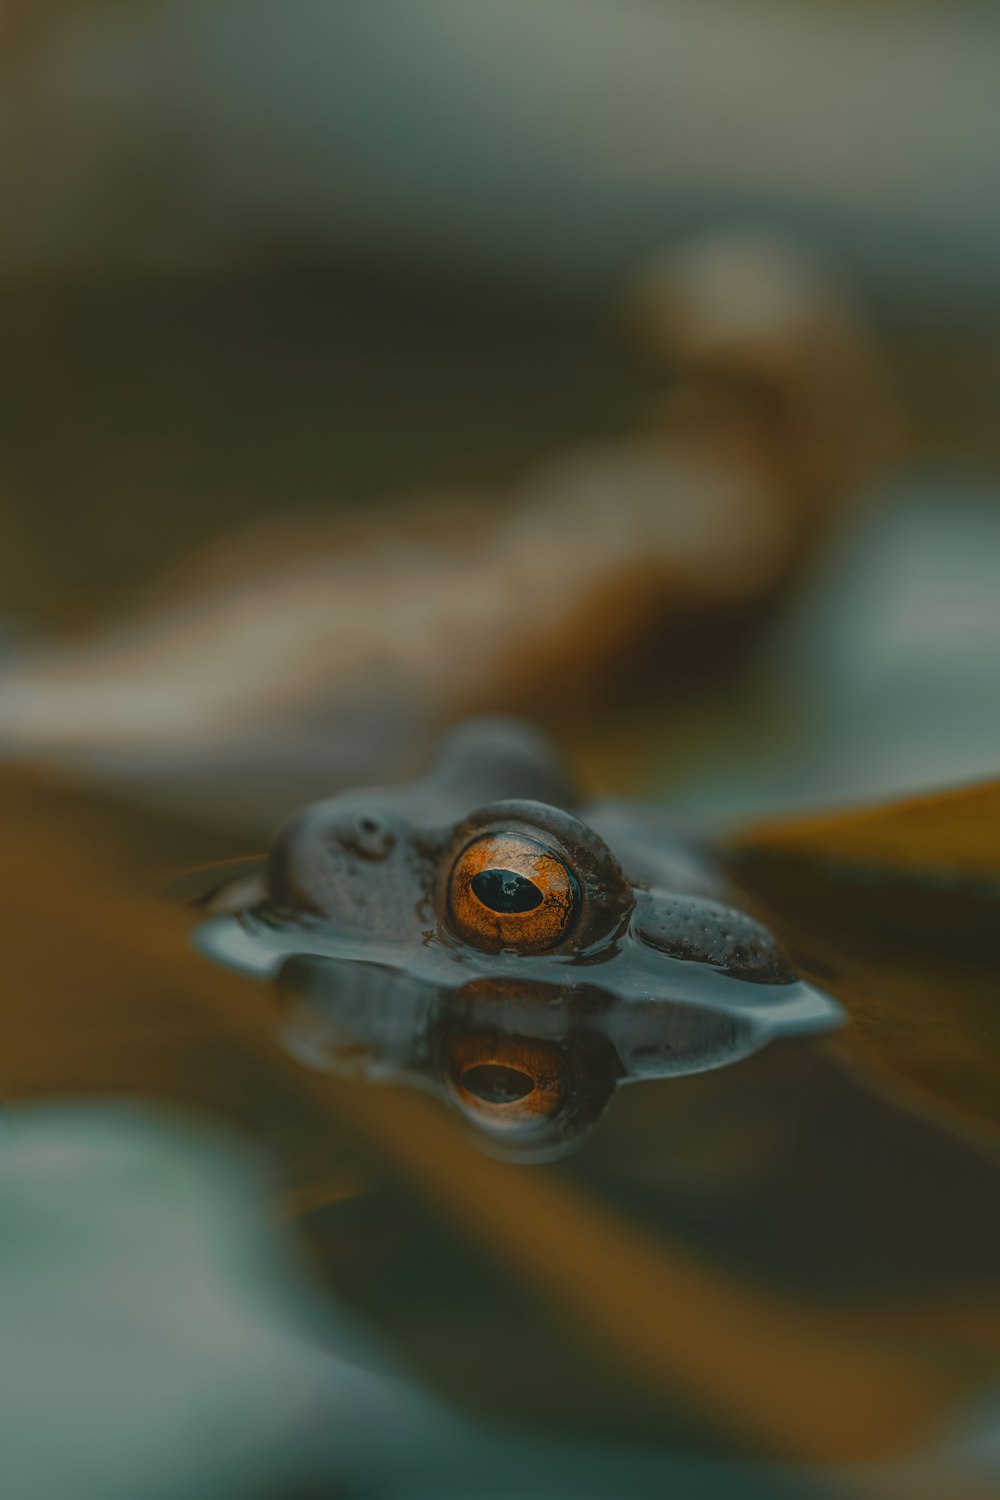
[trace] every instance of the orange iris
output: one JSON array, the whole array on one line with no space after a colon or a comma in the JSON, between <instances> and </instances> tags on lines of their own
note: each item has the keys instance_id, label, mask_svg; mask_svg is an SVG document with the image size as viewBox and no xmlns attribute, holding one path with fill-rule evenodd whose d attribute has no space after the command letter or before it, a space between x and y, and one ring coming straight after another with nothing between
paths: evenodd
<instances>
[{"instance_id":1,"label":"orange iris","mask_svg":"<svg viewBox=\"0 0 1000 1500\"><path fill-rule=\"evenodd\" d=\"M449 882L449 900L452 917L459 932L478 947L494 953L509 948L525 955L551 949L568 931L576 903L575 886L567 866L547 848L522 834L500 832L480 837L466 847L455 863Z\"/></svg>"},{"instance_id":2,"label":"orange iris","mask_svg":"<svg viewBox=\"0 0 1000 1500\"><path fill-rule=\"evenodd\" d=\"M550 1119L558 1112L566 1096L566 1069L557 1048L550 1044L526 1038L472 1036L452 1038L446 1056L445 1080L452 1098L466 1114L480 1122L501 1129L522 1129Z\"/></svg>"}]
</instances>

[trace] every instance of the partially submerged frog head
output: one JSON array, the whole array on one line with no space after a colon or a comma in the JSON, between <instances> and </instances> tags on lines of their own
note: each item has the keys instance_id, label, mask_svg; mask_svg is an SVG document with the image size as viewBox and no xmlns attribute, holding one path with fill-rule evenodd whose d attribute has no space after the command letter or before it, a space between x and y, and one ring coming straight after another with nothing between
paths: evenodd
<instances>
[{"instance_id":1,"label":"partially submerged frog head","mask_svg":"<svg viewBox=\"0 0 1000 1500\"><path fill-rule=\"evenodd\" d=\"M309 806L278 833L253 900L245 890L232 913L201 928L201 945L217 959L279 980L286 1044L304 1059L335 1072L422 1083L448 1098L495 1147L518 1157L548 1158L567 1148L597 1119L618 1083L715 1067L750 1054L777 1034L822 1029L839 1020L837 1004L798 979L770 932L735 905L711 862L647 806L610 802L583 806L548 745L527 726L485 719L455 730L428 776L409 785L341 795Z\"/></svg>"}]
</instances>

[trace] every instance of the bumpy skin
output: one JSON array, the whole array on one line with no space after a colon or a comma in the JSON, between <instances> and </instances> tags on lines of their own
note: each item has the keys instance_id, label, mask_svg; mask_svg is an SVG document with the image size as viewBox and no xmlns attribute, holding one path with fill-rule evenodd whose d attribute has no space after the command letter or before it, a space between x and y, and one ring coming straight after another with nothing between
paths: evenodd
<instances>
[{"instance_id":1,"label":"bumpy skin","mask_svg":"<svg viewBox=\"0 0 1000 1500\"><path fill-rule=\"evenodd\" d=\"M820 1030L837 1022L837 1005L797 979L769 931L737 907L708 858L669 828L656 809L611 802L584 807L546 742L526 725L482 719L455 730L427 777L410 785L342 795L309 806L278 834L268 859L263 899L229 901L230 913L203 928L200 943L214 957L259 974L277 975L285 1043L305 1062L357 1077L416 1081L448 1098L495 1148L518 1159L550 1159L573 1146L600 1115L617 1086L632 1079L677 1075L734 1062L780 1034Z\"/></svg>"},{"instance_id":2,"label":"bumpy skin","mask_svg":"<svg viewBox=\"0 0 1000 1500\"><path fill-rule=\"evenodd\" d=\"M461 943L450 922L443 867L481 830L513 828L561 850L581 889L581 909L557 952L561 955L591 951L629 926L630 936L668 956L710 964L731 977L763 984L786 984L795 978L769 931L728 902L724 884L705 857L673 831L654 808L608 802L580 809L575 791L544 740L526 726L507 721L478 720L456 730L427 778L404 787L347 794L311 805L280 832L269 857L268 880L271 906L284 917L317 917L336 931L396 941L421 941L430 927Z\"/></svg>"}]
</instances>

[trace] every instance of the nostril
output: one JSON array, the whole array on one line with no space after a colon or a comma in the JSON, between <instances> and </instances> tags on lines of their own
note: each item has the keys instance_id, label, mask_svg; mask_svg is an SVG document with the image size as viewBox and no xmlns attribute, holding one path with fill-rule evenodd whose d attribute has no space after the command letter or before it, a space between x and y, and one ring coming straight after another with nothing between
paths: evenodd
<instances>
[{"instance_id":1,"label":"nostril","mask_svg":"<svg viewBox=\"0 0 1000 1500\"><path fill-rule=\"evenodd\" d=\"M340 821L330 830L333 841L346 851L368 860L375 861L386 858L395 846L397 841L396 832L381 818L375 814L368 813Z\"/></svg>"}]
</instances>

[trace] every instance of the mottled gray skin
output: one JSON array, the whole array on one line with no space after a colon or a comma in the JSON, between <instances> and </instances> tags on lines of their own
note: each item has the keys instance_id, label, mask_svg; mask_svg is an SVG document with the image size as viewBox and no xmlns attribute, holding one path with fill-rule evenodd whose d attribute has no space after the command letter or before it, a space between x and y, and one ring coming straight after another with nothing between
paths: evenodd
<instances>
[{"instance_id":1,"label":"mottled gray skin","mask_svg":"<svg viewBox=\"0 0 1000 1500\"><path fill-rule=\"evenodd\" d=\"M264 887L200 930L199 943L212 957L249 972L277 978L284 1043L304 1062L353 1077L412 1082L450 1099L492 1146L517 1159L547 1160L571 1148L595 1122L620 1083L699 1071L743 1058L777 1035L823 1030L839 1020L837 1004L797 979L770 932L736 906L709 858L671 829L657 810L615 801L583 806L548 744L526 725L482 719L456 729L426 777L408 785L341 795L309 806L279 832L268 858ZM477 833L521 833L558 855L575 881L575 913L559 941L543 952L485 951L462 936L450 911L447 883L456 859Z\"/></svg>"},{"instance_id":2,"label":"mottled gray skin","mask_svg":"<svg viewBox=\"0 0 1000 1500\"><path fill-rule=\"evenodd\" d=\"M425 779L403 786L344 794L310 805L280 832L268 859L270 905L284 917L317 919L343 936L423 943L430 929L455 943L442 893L454 857L478 829L516 828L555 845L565 856L583 891L582 911L552 958L588 954L594 962L602 949L629 936L666 955L712 965L731 977L766 984L791 983L795 977L768 930L729 903L724 883L707 858L673 830L654 807L607 801L581 808L578 794L545 740L528 726L505 720L473 720L454 731Z\"/></svg>"}]
</instances>

